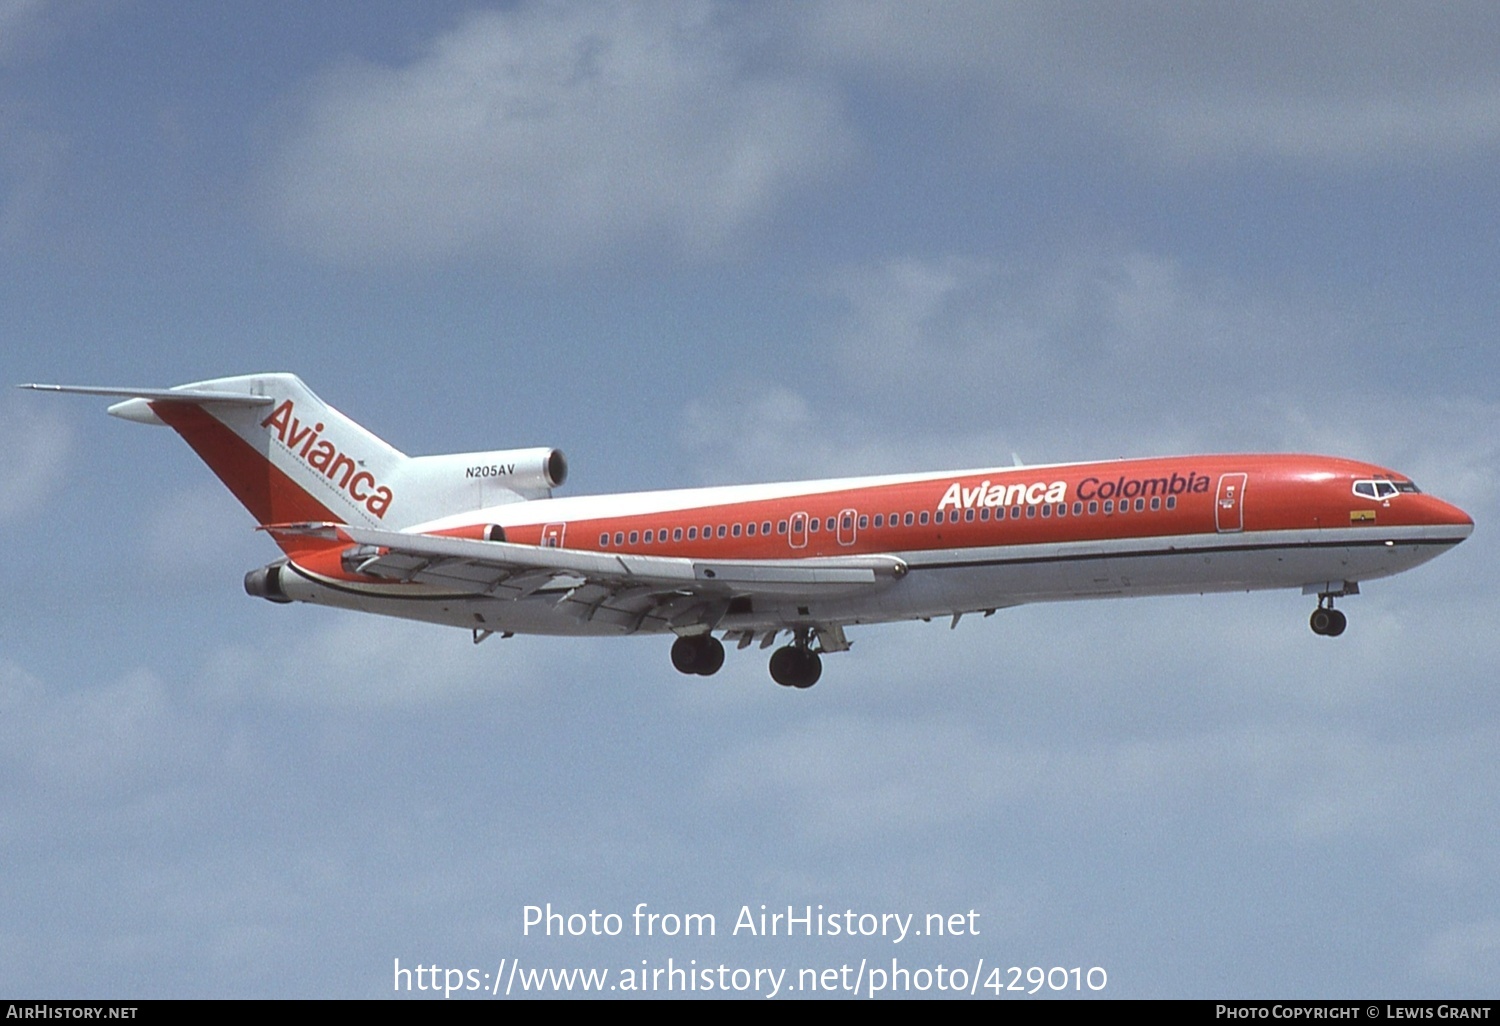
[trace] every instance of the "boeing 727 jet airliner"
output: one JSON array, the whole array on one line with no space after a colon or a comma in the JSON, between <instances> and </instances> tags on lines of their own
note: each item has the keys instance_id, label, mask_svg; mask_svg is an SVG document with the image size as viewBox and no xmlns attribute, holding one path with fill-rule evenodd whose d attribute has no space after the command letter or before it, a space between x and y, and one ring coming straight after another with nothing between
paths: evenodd
<instances>
[{"instance_id":1,"label":"boeing 727 jet airliner","mask_svg":"<svg viewBox=\"0 0 1500 1026\"><path fill-rule=\"evenodd\" d=\"M821 654L848 650L849 625L982 614L1027 602L1295 587L1317 599L1310 626L1319 635L1338 636L1347 625L1334 600L1358 593L1360 582L1409 570L1465 540L1474 526L1463 510L1423 493L1403 474L1353 460L1311 455L1201 455L561 498L551 496L568 474L562 453L543 448L407 457L323 402L292 374L258 374L157 389L27 385L34 389L120 397L111 415L176 429L279 545L285 556L246 575L246 592L277 603L308 602L468 628L476 643L497 632L566 635L673 634L672 663L682 673L712 675L724 664L724 641L770 648L784 633L791 639L770 656L770 674L781 685L808 688L821 676Z\"/></svg>"}]
</instances>

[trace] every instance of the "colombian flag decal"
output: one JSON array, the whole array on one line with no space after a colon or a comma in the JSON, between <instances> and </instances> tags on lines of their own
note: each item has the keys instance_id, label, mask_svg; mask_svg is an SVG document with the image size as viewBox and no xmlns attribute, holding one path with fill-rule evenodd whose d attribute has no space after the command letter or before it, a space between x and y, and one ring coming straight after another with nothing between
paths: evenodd
<instances>
[{"instance_id":1,"label":"colombian flag decal","mask_svg":"<svg viewBox=\"0 0 1500 1026\"><path fill-rule=\"evenodd\" d=\"M1352 510L1350 513L1350 523L1374 523L1376 520L1376 510Z\"/></svg>"}]
</instances>

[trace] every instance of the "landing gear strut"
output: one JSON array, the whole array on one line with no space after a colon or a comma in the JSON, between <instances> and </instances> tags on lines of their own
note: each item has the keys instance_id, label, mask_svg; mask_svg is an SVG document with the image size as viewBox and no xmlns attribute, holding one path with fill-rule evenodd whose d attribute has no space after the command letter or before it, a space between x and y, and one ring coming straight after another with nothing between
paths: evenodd
<instances>
[{"instance_id":1,"label":"landing gear strut","mask_svg":"<svg viewBox=\"0 0 1500 1026\"><path fill-rule=\"evenodd\" d=\"M1344 613L1334 608L1332 595L1320 595L1318 606L1311 615L1309 623L1312 631L1320 636L1337 637L1345 631L1347 624L1347 619Z\"/></svg>"},{"instance_id":2,"label":"landing gear strut","mask_svg":"<svg viewBox=\"0 0 1500 1026\"><path fill-rule=\"evenodd\" d=\"M801 689L810 688L819 680L822 670L820 654L810 648L811 631L805 627L794 630L794 643L775 650L770 660L769 669L773 680L779 685Z\"/></svg>"},{"instance_id":3,"label":"landing gear strut","mask_svg":"<svg viewBox=\"0 0 1500 1026\"><path fill-rule=\"evenodd\" d=\"M711 676L721 668L725 659L725 650L721 642L710 634L679 637L672 646L671 657L674 667L684 674Z\"/></svg>"}]
</instances>

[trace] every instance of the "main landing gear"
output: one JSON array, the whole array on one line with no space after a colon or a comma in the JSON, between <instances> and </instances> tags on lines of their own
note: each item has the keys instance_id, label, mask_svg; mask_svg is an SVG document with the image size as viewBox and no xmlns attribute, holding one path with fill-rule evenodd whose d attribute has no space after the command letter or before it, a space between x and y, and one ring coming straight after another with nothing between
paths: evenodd
<instances>
[{"instance_id":1,"label":"main landing gear","mask_svg":"<svg viewBox=\"0 0 1500 1026\"><path fill-rule=\"evenodd\" d=\"M810 648L814 632L808 628L795 629L793 642L776 650L770 658L770 674L778 685L803 689L811 687L819 680L822 670L820 653ZM721 641L709 634L678 637L672 646L671 657L674 667L682 673L692 675L711 676L721 668L725 660L725 648ZM768 647L777 632L770 631L762 647ZM749 642L743 638L740 647L744 647Z\"/></svg>"},{"instance_id":2,"label":"main landing gear","mask_svg":"<svg viewBox=\"0 0 1500 1026\"><path fill-rule=\"evenodd\" d=\"M810 648L810 631L805 628L796 630L793 643L777 649L770 658L769 671L774 681L782 686L804 689L812 687L819 680L822 670L820 654Z\"/></svg>"},{"instance_id":3,"label":"main landing gear","mask_svg":"<svg viewBox=\"0 0 1500 1026\"><path fill-rule=\"evenodd\" d=\"M671 657L674 667L684 674L695 674L703 676L711 676L721 668L725 659L724 645L710 634L679 637L672 646Z\"/></svg>"},{"instance_id":4,"label":"main landing gear","mask_svg":"<svg viewBox=\"0 0 1500 1026\"><path fill-rule=\"evenodd\" d=\"M1346 629L1347 621L1345 614L1333 607L1333 595L1324 595L1319 597L1319 604L1310 617L1310 627L1313 632L1321 636L1336 637L1342 634Z\"/></svg>"}]
</instances>

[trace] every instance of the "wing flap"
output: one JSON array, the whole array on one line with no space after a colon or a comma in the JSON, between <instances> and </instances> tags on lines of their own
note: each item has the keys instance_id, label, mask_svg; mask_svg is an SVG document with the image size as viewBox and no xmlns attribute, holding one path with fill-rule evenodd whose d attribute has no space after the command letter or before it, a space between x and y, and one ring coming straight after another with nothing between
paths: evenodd
<instances>
[{"instance_id":1,"label":"wing flap","mask_svg":"<svg viewBox=\"0 0 1500 1026\"><path fill-rule=\"evenodd\" d=\"M399 532L337 524L299 524L267 527L272 533L319 537L352 543L343 556L346 569L366 575L480 593L524 598L546 589L575 589L586 584L602 587L609 597L624 595L726 599L737 596L792 598L846 594L885 585L905 575L905 561L887 556L816 557L800 560L698 560L686 558L615 554Z\"/></svg>"}]
</instances>

